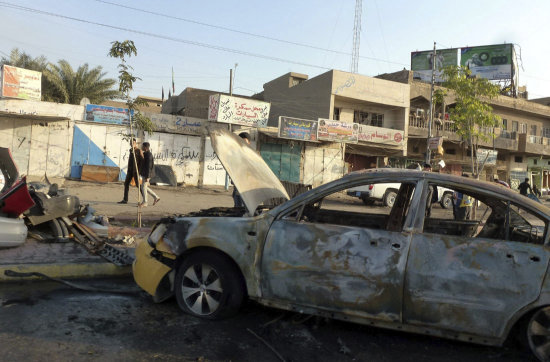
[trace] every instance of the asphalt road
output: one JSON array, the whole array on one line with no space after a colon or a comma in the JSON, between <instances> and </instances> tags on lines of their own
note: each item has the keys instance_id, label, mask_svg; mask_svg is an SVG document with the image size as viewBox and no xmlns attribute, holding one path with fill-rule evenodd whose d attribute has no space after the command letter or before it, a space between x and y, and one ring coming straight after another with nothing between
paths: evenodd
<instances>
[{"instance_id":1,"label":"asphalt road","mask_svg":"<svg viewBox=\"0 0 550 362\"><path fill-rule=\"evenodd\" d=\"M304 321L304 316L263 307L251 302L247 303L237 317L221 321L206 321L182 314L173 299L161 304L155 304L142 292L125 294L86 292L49 282L27 282L0 285L0 361L149 361L153 360L214 361L279 361L278 357L262 342L246 329L252 330L264 339L288 361L469 361L531 361L532 357L512 344L502 348L485 347L431 337L391 331L348 323L312 318ZM136 290L132 280L79 281L100 288L123 290Z\"/></svg>"}]
</instances>

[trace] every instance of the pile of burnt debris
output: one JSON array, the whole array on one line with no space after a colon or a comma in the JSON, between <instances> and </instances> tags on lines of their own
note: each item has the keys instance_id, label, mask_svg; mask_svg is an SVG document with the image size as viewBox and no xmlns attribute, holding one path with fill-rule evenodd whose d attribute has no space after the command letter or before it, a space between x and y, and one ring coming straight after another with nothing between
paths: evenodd
<instances>
[{"instance_id":1,"label":"pile of burnt debris","mask_svg":"<svg viewBox=\"0 0 550 362\"><path fill-rule=\"evenodd\" d=\"M82 245L89 252L100 256L118 265L130 265L134 259L123 251L109 244L118 241L109 238L109 223L107 217L96 217L92 208L88 205L81 205L78 197L66 194L66 190L59 188L57 184L51 184L45 174L44 178L45 182L31 182L27 184L26 177L20 177L17 167L14 162L9 149L0 147L0 247L16 247L24 244L28 236L43 242L76 242Z\"/></svg>"}]
</instances>

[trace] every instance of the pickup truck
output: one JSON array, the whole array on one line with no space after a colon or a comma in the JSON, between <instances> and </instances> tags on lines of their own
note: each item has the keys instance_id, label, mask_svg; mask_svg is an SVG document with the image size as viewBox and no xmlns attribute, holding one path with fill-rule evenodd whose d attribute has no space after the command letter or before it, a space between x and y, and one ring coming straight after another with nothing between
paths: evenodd
<instances>
[{"instance_id":1,"label":"pickup truck","mask_svg":"<svg viewBox=\"0 0 550 362\"><path fill-rule=\"evenodd\" d=\"M380 183L376 184L364 185L347 190L347 195L360 198L366 205L371 205L380 200L386 207L392 207L401 184L399 183ZM452 198L453 190L441 187L438 187L438 201L443 208L447 209L452 207Z\"/></svg>"}]
</instances>

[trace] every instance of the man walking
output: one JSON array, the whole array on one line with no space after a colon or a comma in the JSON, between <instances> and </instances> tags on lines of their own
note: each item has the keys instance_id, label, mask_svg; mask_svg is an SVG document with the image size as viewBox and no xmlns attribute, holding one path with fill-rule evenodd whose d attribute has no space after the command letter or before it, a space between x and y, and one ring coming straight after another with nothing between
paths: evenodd
<instances>
[{"instance_id":1,"label":"man walking","mask_svg":"<svg viewBox=\"0 0 550 362\"><path fill-rule=\"evenodd\" d=\"M532 191L530 184L529 186L529 179L527 178L525 178L524 182L520 183L518 187L519 191L521 195L528 196L528 191L529 189L530 193L533 193L533 189Z\"/></svg>"},{"instance_id":2,"label":"man walking","mask_svg":"<svg viewBox=\"0 0 550 362\"><path fill-rule=\"evenodd\" d=\"M131 147L129 154L127 172L124 184L124 194L123 199L117 203L122 204L128 204L128 198L129 188L132 178L134 180L136 187L139 187L139 183L138 170L136 170L136 164L138 167L141 165L143 156L141 150L137 146L136 139L132 137L131 142ZM134 153L135 155L135 161L134 158Z\"/></svg>"},{"instance_id":3,"label":"man walking","mask_svg":"<svg viewBox=\"0 0 550 362\"><path fill-rule=\"evenodd\" d=\"M147 195L150 194L154 199L153 205L157 204L160 199L149 187L150 180L153 176L154 170L154 159L152 154L150 150L150 145L147 141L142 144L143 158L141 166L139 172L142 178L141 192L143 197L143 201L140 205L141 207L145 207L148 205L147 200Z\"/></svg>"}]
</instances>

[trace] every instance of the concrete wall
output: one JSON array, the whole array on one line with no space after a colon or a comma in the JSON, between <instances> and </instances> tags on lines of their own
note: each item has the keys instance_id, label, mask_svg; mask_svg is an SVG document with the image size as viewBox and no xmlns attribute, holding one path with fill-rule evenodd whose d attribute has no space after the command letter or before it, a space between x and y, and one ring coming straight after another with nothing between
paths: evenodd
<instances>
[{"instance_id":1,"label":"concrete wall","mask_svg":"<svg viewBox=\"0 0 550 362\"><path fill-rule=\"evenodd\" d=\"M333 71L330 71L296 85L289 88L291 84L289 79L292 75L292 72L265 84L264 85L263 100L271 103L270 118L267 126L278 127L278 116L285 116L316 120L319 118L331 118L333 105L331 93L332 85L332 75Z\"/></svg>"}]
</instances>

